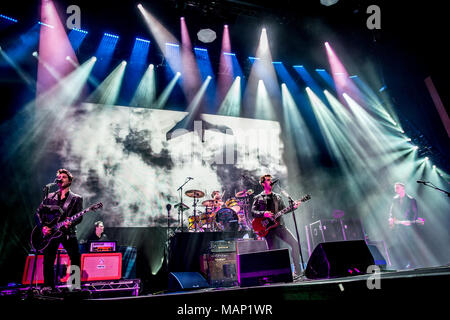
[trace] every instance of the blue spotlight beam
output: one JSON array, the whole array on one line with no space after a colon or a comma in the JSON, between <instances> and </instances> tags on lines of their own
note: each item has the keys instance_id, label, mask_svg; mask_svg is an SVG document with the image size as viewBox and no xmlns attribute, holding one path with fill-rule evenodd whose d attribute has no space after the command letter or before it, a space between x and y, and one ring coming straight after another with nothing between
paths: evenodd
<instances>
[{"instance_id":1,"label":"blue spotlight beam","mask_svg":"<svg viewBox=\"0 0 450 320\"><path fill-rule=\"evenodd\" d=\"M307 87L314 91L316 95L322 96L322 89L312 77L309 72L308 72L304 66L300 65L301 66L293 66L294 70L298 73L305 83Z\"/></svg>"},{"instance_id":2,"label":"blue spotlight beam","mask_svg":"<svg viewBox=\"0 0 450 320\"><path fill-rule=\"evenodd\" d=\"M317 69L315 70L318 74L332 90L336 91L335 84L330 74L324 69Z\"/></svg>"},{"instance_id":3,"label":"blue spotlight beam","mask_svg":"<svg viewBox=\"0 0 450 320\"><path fill-rule=\"evenodd\" d=\"M94 68L93 72L94 76L100 78L104 76L109 66L112 59L115 48L119 39L118 35L114 35L109 33L104 33L101 41L98 47L95 55L97 58L97 62Z\"/></svg>"},{"instance_id":4,"label":"blue spotlight beam","mask_svg":"<svg viewBox=\"0 0 450 320\"><path fill-rule=\"evenodd\" d=\"M132 98L140 80L144 74L148 66L147 61L151 41L141 38L136 37L133 48L130 57L127 69L126 70L122 87L123 95L125 101L130 102Z\"/></svg>"},{"instance_id":5,"label":"blue spotlight beam","mask_svg":"<svg viewBox=\"0 0 450 320\"><path fill-rule=\"evenodd\" d=\"M78 49L87 35L89 33L88 32L83 30L74 28L74 29L71 30L68 37L71 44L75 52Z\"/></svg>"},{"instance_id":6,"label":"blue spotlight beam","mask_svg":"<svg viewBox=\"0 0 450 320\"><path fill-rule=\"evenodd\" d=\"M202 81L202 82L206 80L209 76L213 79L214 75L211 63L207 49L195 47L194 50L195 55L197 64L198 65ZM215 98L216 87L214 81L207 87L206 96L206 101L207 107L209 112L212 112Z\"/></svg>"},{"instance_id":7,"label":"blue spotlight beam","mask_svg":"<svg viewBox=\"0 0 450 320\"><path fill-rule=\"evenodd\" d=\"M178 44L172 43L165 43L165 60L167 61L167 65L166 72L167 79L172 79L177 72L182 72L181 67L181 60L180 47Z\"/></svg>"}]
</instances>

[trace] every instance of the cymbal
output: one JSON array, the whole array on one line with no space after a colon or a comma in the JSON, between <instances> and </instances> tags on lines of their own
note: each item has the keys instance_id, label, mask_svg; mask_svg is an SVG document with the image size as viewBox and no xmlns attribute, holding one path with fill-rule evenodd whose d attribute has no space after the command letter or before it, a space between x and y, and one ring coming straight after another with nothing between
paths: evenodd
<instances>
[{"instance_id":1,"label":"cymbal","mask_svg":"<svg viewBox=\"0 0 450 320\"><path fill-rule=\"evenodd\" d=\"M199 190L189 190L185 192L186 195L190 197L197 198L201 198L205 196L205 193Z\"/></svg>"},{"instance_id":2,"label":"cymbal","mask_svg":"<svg viewBox=\"0 0 450 320\"><path fill-rule=\"evenodd\" d=\"M188 210L189 208L190 207L183 203L177 203L177 204L173 206L176 208L180 207L181 204L181 209L184 210Z\"/></svg>"},{"instance_id":3,"label":"cymbal","mask_svg":"<svg viewBox=\"0 0 450 320\"><path fill-rule=\"evenodd\" d=\"M206 200L202 202L202 206L209 207L215 206L214 205L214 200Z\"/></svg>"},{"instance_id":4,"label":"cymbal","mask_svg":"<svg viewBox=\"0 0 450 320\"><path fill-rule=\"evenodd\" d=\"M250 196L254 191L251 189L247 190L244 190L237 192L235 196L239 198L246 197L246 196Z\"/></svg>"}]
</instances>

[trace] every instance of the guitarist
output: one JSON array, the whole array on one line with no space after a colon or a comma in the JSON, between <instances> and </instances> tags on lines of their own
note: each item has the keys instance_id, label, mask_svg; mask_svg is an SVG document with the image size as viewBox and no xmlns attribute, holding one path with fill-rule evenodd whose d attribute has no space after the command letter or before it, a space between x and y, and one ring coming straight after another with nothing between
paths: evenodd
<instances>
[{"instance_id":1,"label":"guitarist","mask_svg":"<svg viewBox=\"0 0 450 320\"><path fill-rule=\"evenodd\" d=\"M418 209L416 199L406 193L404 184L397 181L394 185L396 196L393 198L389 213L389 226L393 232L394 237L393 238L394 241L392 249L401 267L412 268L418 266L419 253L417 249L412 250L411 243L416 242L418 235L416 231L419 231L414 227L419 224L424 225L424 220L418 217Z\"/></svg>"},{"instance_id":2,"label":"guitarist","mask_svg":"<svg viewBox=\"0 0 450 320\"><path fill-rule=\"evenodd\" d=\"M252 212L253 218L271 218L279 211L285 208L283 200L279 194L272 192L272 187L274 183L270 174L267 174L260 177L260 183L264 190L264 191L254 197L252 208ZM285 227L282 215L277 221L281 224L274 228L270 229L268 233L265 237L270 250L280 248L275 248L275 238L279 238L288 244L291 249L291 254L294 264L295 270L293 271L294 277L297 275L296 271L301 271L299 259L300 255L297 241L293 234ZM294 203L294 208L297 208L298 203Z\"/></svg>"},{"instance_id":3,"label":"guitarist","mask_svg":"<svg viewBox=\"0 0 450 320\"><path fill-rule=\"evenodd\" d=\"M59 169L56 174L56 179L59 190L48 195L42 202L38 208L35 215L37 224L42 231L42 234L46 236L51 233L50 228L44 224L55 220L59 221L76 214L83 210L83 198L69 190L74 176L66 169ZM47 247L43 251L44 259L43 263L44 287L50 287L53 291L55 288L55 280L56 276L54 270L54 264L59 245L62 244L69 256L72 265L75 265L81 268L81 259L75 226L81 222L82 216L78 219L71 222L73 223L68 222L61 228L62 236L58 238L53 239Z\"/></svg>"}]
</instances>

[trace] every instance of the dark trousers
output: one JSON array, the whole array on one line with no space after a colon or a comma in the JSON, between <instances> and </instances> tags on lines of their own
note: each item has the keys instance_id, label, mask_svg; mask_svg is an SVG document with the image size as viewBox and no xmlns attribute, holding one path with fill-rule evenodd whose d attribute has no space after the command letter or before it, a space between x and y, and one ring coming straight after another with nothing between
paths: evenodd
<instances>
[{"instance_id":1,"label":"dark trousers","mask_svg":"<svg viewBox=\"0 0 450 320\"><path fill-rule=\"evenodd\" d=\"M54 239L43 252L44 257L43 264L44 286L49 286L53 288L55 287L55 280L57 272L55 274L54 266L58 248L61 242L68 254L70 259L71 265L75 265L81 268L81 255L79 251L78 242L76 237L74 236L69 237L63 234L59 239Z\"/></svg>"},{"instance_id":2,"label":"dark trousers","mask_svg":"<svg viewBox=\"0 0 450 320\"><path fill-rule=\"evenodd\" d=\"M265 238L267 242L268 246L270 250L279 249L275 247L275 238L277 237L285 242L290 246L292 259L297 273L301 272L302 268L301 268L299 259L300 255L298 243L294 235L283 225L278 226L278 227L271 229Z\"/></svg>"}]
</instances>

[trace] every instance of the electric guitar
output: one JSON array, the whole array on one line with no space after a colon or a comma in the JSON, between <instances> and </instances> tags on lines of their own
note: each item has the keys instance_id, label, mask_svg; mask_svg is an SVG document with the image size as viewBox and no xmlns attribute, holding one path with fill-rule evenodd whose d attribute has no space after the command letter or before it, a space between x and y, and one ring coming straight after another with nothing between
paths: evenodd
<instances>
[{"instance_id":1,"label":"electric guitar","mask_svg":"<svg viewBox=\"0 0 450 320\"><path fill-rule=\"evenodd\" d=\"M266 236L270 229L275 228L280 224L277 220L280 216L294 209L290 206L288 206L274 215L274 216L270 218L262 217L258 217L253 219L252 222L252 226L255 232L258 236L262 237ZM312 198L311 197L310 195L306 195L301 199L295 202L303 202L307 201Z\"/></svg>"},{"instance_id":2,"label":"electric guitar","mask_svg":"<svg viewBox=\"0 0 450 320\"><path fill-rule=\"evenodd\" d=\"M415 224L420 225L424 225L425 221L425 219L419 217L418 219L414 220L399 220L395 218L392 219L389 223L389 225L391 229L395 227L395 225L402 225L409 226Z\"/></svg>"},{"instance_id":3,"label":"electric guitar","mask_svg":"<svg viewBox=\"0 0 450 320\"><path fill-rule=\"evenodd\" d=\"M103 204L100 202L74 215L69 217L62 221L58 222L61 217L54 218L51 222L45 223L40 227L36 225L33 230L31 234L31 242L32 248L36 251L41 251L45 249L54 239L61 237L63 233L60 229L64 226L66 222L71 222L79 218L85 214L90 211L95 211L103 207ZM42 231L43 226L47 226L50 230L49 234L44 235Z\"/></svg>"}]
</instances>

